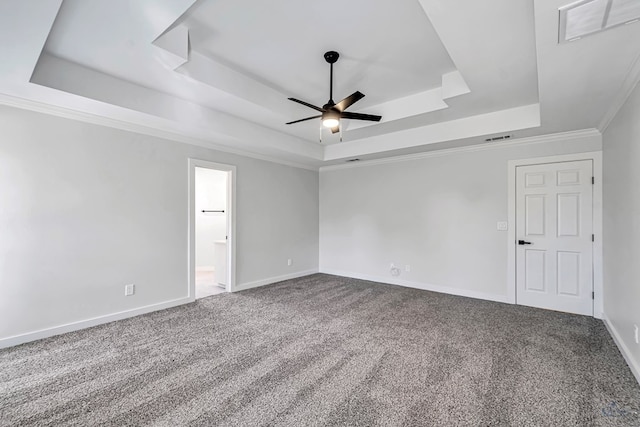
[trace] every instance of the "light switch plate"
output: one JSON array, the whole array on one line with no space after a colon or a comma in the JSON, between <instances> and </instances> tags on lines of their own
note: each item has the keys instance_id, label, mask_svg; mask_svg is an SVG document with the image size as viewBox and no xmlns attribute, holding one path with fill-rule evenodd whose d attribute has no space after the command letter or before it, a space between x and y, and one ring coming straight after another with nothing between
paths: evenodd
<instances>
[{"instance_id":1,"label":"light switch plate","mask_svg":"<svg viewBox=\"0 0 640 427\"><path fill-rule=\"evenodd\" d=\"M500 231L507 231L508 229L508 222L506 221L501 221L497 222L497 230Z\"/></svg>"}]
</instances>

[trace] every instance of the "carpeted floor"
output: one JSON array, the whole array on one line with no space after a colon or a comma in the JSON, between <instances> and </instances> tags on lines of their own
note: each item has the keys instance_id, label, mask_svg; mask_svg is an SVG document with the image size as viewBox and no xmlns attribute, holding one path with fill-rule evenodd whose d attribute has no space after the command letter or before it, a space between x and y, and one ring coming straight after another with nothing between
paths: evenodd
<instances>
[{"instance_id":1,"label":"carpeted floor","mask_svg":"<svg viewBox=\"0 0 640 427\"><path fill-rule=\"evenodd\" d=\"M586 317L477 300L319 274L239 293L215 295L188 305L56 337L0 351L0 425L77 426L203 425L256 426L354 425L361 426L481 426L640 425L640 389L601 321Z\"/></svg>"}]
</instances>

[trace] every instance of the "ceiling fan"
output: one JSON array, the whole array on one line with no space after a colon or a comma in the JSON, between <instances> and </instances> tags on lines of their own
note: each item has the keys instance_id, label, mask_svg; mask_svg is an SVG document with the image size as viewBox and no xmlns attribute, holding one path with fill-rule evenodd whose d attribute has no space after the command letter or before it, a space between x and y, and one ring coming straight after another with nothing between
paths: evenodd
<instances>
[{"instance_id":1,"label":"ceiling fan","mask_svg":"<svg viewBox=\"0 0 640 427\"><path fill-rule=\"evenodd\" d=\"M340 123L340 119L351 119L377 122L381 120L381 116L375 115L345 112L347 108L364 97L365 95L358 91L345 98L336 104L333 100L333 64L338 61L339 56L338 52L333 51L329 51L324 54L325 59L330 65L330 94L329 101L321 107L319 107L292 97L287 99L314 109L322 114L286 123L287 125L320 118L323 126L331 129L334 134L341 130Z\"/></svg>"}]
</instances>

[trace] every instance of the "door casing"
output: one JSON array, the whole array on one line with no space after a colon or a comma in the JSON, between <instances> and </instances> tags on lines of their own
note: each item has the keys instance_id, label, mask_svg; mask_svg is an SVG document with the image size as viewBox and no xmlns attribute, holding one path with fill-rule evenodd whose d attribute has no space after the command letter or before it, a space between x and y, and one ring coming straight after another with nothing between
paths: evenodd
<instances>
[{"instance_id":1,"label":"door casing","mask_svg":"<svg viewBox=\"0 0 640 427\"><path fill-rule=\"evenodd\" d=\"M199 159L188 158L188 181L189 185L188 192L188 260L188 296L191 301L195 301L195 270L196 266L195 255L195 173L196 167L218 170L228 172L227 187L227 266L226 292L234 292L236 288L236 186L236 166L232 165L217 163Z\"/></svg>"},{"instance_id":2,"label":"door casing","mask_svg":"<svg viewBox=\"0 0 640 427\"><path fill-rule=\"evenodd\" d=\"M594 317L601 319L603 315L603 263L602 202L602 152L587 152L573 154L513 160L508 161L508 209L507 256L507 301L512 304L516 304L516 236L515 232L516 218L516 167L523 166L581 160L593 160L593 173L595 180L593 191L593 231L595 238L593 249L593 280L594 302Z\"/></svg>"}]
</instances>

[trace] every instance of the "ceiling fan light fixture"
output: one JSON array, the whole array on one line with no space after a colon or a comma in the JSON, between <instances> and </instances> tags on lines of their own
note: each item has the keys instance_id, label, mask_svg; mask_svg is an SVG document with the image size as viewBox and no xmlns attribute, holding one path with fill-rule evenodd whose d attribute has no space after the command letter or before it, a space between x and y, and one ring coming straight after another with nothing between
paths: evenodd
<instances>
[{"instance_id":1,"label":"ceiling fan light fixture","mask_svg":"<svg viewBox=\"0 0 640 427\"><path fill-rule=\"evenodd\" d=\"M322 122L323 126L329 128L333 128L339 125L339 121L340 115L335 111L329 110L322 114Z\"/></svg>"},{"instance_id":2,"label":"ceiling fan light fixture","mask_svg":"<svg viewBox=\"0 0 640 427\"><path fill-rule=\"evenodd\" d=\"M323 126L329 128L333 128L339 125L339 120L331 118L332 119L329 119L323 120Z\"/></svg>"}]
</instances>

